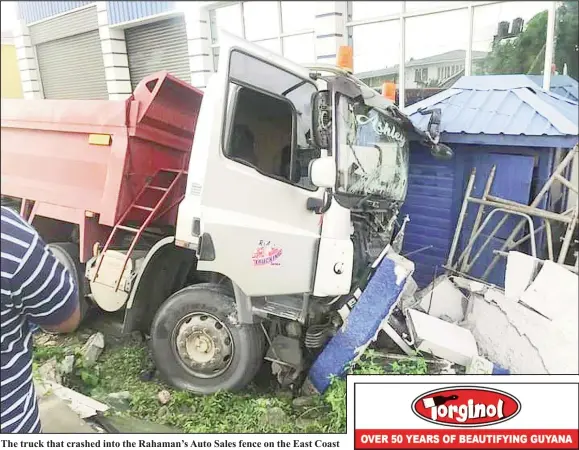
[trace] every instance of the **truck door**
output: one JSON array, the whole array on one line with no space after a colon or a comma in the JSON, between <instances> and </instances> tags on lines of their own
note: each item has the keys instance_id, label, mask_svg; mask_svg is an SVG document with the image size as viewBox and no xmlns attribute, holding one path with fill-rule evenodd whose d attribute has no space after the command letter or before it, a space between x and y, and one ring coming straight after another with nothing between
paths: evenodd
<instances>
[{"instance_id":1,"label":"truck door","mask_svg":"<svg viewBox=\"0 0 579 450\"><path fill-rule=\"evenodd\" d=\"M219 71L211 79L205 92L192 152L186 197L180 206L176 241L195 242L196 235L200 236L198 270L217 272L229 277L249 296L278 295L311 292L316 268L315 264L320 238L320 216L307 208L308 198L323 199L323 191L310 184L308 176L308 163L321 155L311 142L311 99L318 90L307 69L269 51L228 34L221 33Z\"/></svg>"}]
</instances>

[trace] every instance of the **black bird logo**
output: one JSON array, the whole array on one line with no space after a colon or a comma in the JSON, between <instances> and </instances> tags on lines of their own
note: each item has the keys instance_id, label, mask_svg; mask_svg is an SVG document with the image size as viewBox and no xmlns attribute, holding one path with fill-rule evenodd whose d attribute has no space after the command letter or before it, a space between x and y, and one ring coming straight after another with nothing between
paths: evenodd
<instances>
[{"instance_id":1,"label":"black bird logo","mask_svg":"<svg viewBox=\"0 0 579 450\"><path fill-rule=\"evenodd\" d=\"M449 401L456 400L459 398L457 395L444 396L442 395L439 395L425 399L423 399L423 404L425 408L429 408L436 407L443 405Z\"/></svg>"}]
</instances>

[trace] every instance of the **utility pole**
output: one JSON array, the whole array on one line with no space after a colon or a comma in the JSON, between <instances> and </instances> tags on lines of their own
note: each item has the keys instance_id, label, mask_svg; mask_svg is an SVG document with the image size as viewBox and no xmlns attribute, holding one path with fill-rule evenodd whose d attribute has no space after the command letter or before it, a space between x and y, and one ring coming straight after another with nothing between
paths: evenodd
<instances>
[{"instance_id":1,"label":"utility pole","mask_svg":"<svg viewBox=\"0 0 579 450\"><path fill-rule=\"evenodd\" d=\"M543 89L550 92L552 66L554 53L555 29L556 14L557 6L557 2L554 1L549 3L548 15L547 30L545 50L545 57L543 83Z\"/></svg>"}]
</instances>

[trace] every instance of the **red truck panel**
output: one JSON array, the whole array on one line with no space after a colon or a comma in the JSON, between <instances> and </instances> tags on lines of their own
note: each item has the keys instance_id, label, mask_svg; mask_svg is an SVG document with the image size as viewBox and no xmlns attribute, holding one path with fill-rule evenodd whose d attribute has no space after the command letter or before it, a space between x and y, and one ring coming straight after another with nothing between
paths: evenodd
<instances>
[{"instance_id":1,"label":"red truck panel","mask_svg":"<svg viewBox=\"0 0 579 450\"><path fill-rule=\"evenodd\" d=\"M81 100L2 100L1 121L1 167L0 178L2 194L34 201L34 214L81 225L85 217L94 216L99 226L109 229L118 221L146 182L160 169L187 170L194 133L203 94L197 89L163 72L154 74L141 81L130 98L125 101ZM89 135L103 134L112 136L109 146L89 144ZM174 211L159 218L155 225L174 224L175 215ZM184 184L167 199L167 204L173 204L184 192Z\"/></svg>"}]
</instances>

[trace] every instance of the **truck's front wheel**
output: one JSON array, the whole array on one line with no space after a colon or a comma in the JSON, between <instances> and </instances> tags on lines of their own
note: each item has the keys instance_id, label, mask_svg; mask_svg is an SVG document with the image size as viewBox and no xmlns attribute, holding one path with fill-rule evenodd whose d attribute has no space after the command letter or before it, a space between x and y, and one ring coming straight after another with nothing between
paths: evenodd
<instances>
[{"instance_id":1,"label":"truck's front wheel","mask_svg":"<svg viewBox=\"0 0 579 450\"><path fill-rule=\"evenodd\" d=\"M151 344L154 361L158 370L165 380L178 388L206 395L222 390L240 390L251 382L262 363L265 343L262 330L256 325L241 325L237 323L235 301L227 290L220 286L209 284L202 284L184 288L173 295L159 308L153 320L151 330Z\"/></svg>"}]
</instances>

